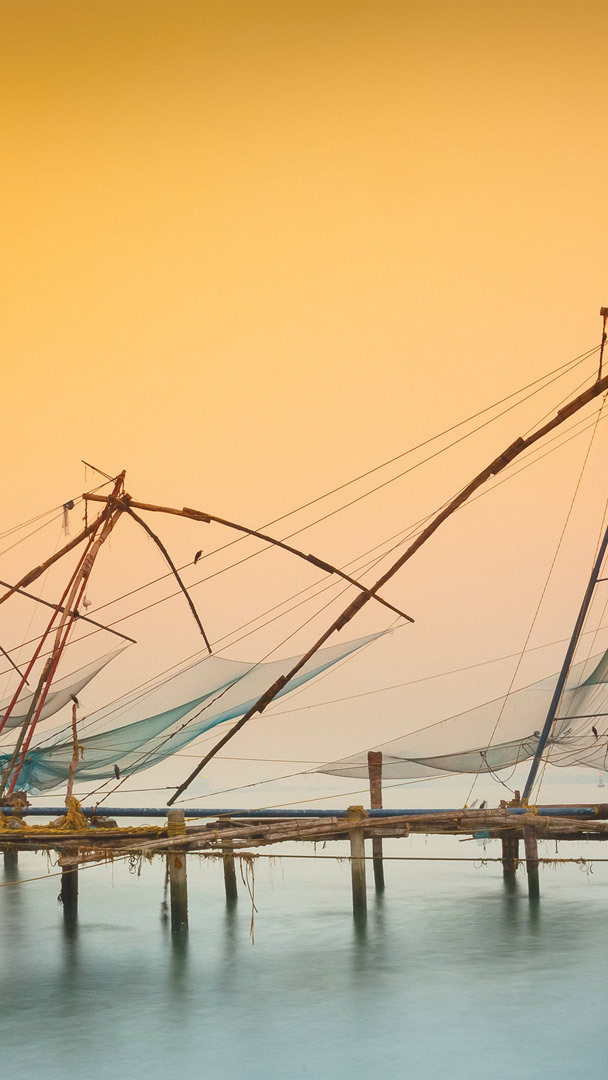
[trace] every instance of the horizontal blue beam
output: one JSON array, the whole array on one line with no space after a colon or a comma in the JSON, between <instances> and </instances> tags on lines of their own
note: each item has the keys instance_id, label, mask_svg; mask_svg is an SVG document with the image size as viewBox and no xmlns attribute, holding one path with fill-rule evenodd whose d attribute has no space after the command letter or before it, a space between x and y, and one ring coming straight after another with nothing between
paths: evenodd
<instances>
[{"instance_id":1,"label":"horizontal blue beam","mask_svg":"<svg viewBox=\"0 0 608 1080\"><path fill-rule=\"evenodd\" d=\"M259 809L247 810L236 808L201 808L183 807L186 818L211 818L232 817L242 819L291 819L346 818L349 812L344 809ZM137 808L123 807L81 807L83 814L88 817L135 818L167 818L167 807L141 807ZM602 808L608 814L608 809L593 805L543 806L537 808L539 813L548 817L572 817L591 819L599 816ZM371 818L388 818L408 815L413 816L444 813L463 814L463 807L459 808L368 809L364 812ZM29 806L23 812L26 817L58 817L67 814L66 806ZM507 813L516 816L529 812L526 807L507 807ZM0 811L5 815L14 815L14 807L0 807Z\"/></svg>"}]
</instances>

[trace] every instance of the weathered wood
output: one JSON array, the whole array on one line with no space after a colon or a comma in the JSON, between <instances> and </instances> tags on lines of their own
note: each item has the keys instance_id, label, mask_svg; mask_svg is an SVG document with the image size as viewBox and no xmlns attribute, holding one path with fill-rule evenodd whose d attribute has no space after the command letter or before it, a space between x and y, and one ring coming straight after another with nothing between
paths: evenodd
<instances>
[{"instance_id":1,"label":"weathered wood","mask_svg":"<svg viewBox=\"0 0 608 1080\"><path fill-rule=\"evenodd\" d=\"M171 929L173 934L186 932L188 928L188 903L186 851L172 850L167 855L167 861L170 891ZM185 839L186 833L185 816L183 810L168 810L168 837L181 840Z\"/></svg>"},{"instance_id":2,"label":"weathered wood","mask_svg":"<svg viewBox=\"0 0 608 1080\"><path fill-rule=\"evenodd\" d=\"M502 837L503 878L507 881L514 881L516 873L519 857L519 838L514 834L508 834Z\"/></svg>"},{"instance_id":3,"label":"weathered wood","mask_svg":"<svg viewBox=\"0 0 608 1080\"><path fill-rule=\"evenodd\" d=\"M68 780L65 801L67 807L72 796L75 772L79 761L79 748L77 726L77 704L73 701L71 715L71 720L73 747L72 759L69 766L68 775Z\"/></svg>"},{"instance_id":4,"label":"weathered wood","mask_svg":"<svg viewBox=\"0 0 608 1080\"><path fill-rule=\"evenodd\" d=\"M86 501L116 503L132 514L132 508L179 516L204 523L216 523L266 542L270 546L276 546L308 562L327 573L336 574L366 594L369 590L365 586L339 568L270 535L251 528L205 512L188 507L178 508L139 502L126 495L120 501L108 496L90 493L82 495ZM409 622L415 621L411 617L378 595L373 595L375 600ZM139 524L145 524L138 518Z\"/></svg>"},{"instance_id":5,"label":"weathered wood","mask_svg":"<svg viewBox=\"0 0 608 1080\"><path fill-rule=\"evenodd\" d=\"M382 809L383 805L382 794L382 751L368 751L368 766L370 790L370 808L375 809ZM380 893L384 891L385 887L383 859L383 846L381 837L373 836L372 841L373 869L376 892Z\"/></svg>"},{"instance_id":6,"label":"weathered wood","mask_svg":"<svg viewBox=\"0 0 608 1080\"><path fill-rule=\"evenodd\" d=\"M4 866L5 870L14 871L18 866L18 850L12 847L4 848L3 857Z\"/></svg>"},{"instance_id":7,"label":"weathered wood","mask_svg":"<svg viewBox=\"0 0 608 1080\"><path fill-rule=\"evenodd\" d=\"M539 881L539 868L537 834L536 829L531 825L526 825L523 830L528 881L528 889L530 899L538 899L540 894Z\"/></svg>"},{"instance_id":8,"label":"weathered wood","mask_svg":"<svg viewBox=\"0 0 608 1080\"><path fill-rule=\"evenodd\" d=\"M232 847L228 846L224 846L223 851L223 865L224 877L226 900L228 904L234 904L238 898L238 891L235 867L234 853Z\"/></svg>"},{"instance_id":9,"label":"weathered wood","mask_svg":"<svg viewBox=\"0 0 608 1080\"><path fill-rule=\"evenodd\" d=\"M77 922L79 881L78 872L78 864L74 861L74 857L77 853L72 846L67 846L61 850L59 861L61 868L61 886L58 898L63 907L65 925L72 926Z\"/></svg>"},{"instance_id":10,"label":"weathered wood","mask_svg":"<svg viewBox=\"0 0 608 1080\"><path fill-rule=\"evenodd\" d=\"M360 807L354 806L348 808L349 817L353 823L349 836L350 840L351 873L352 889L353 912L355 919L365 918L367 911L366 878L364 831L362 824L364 817L364 810Z\"/></svg>"}]
</instances>

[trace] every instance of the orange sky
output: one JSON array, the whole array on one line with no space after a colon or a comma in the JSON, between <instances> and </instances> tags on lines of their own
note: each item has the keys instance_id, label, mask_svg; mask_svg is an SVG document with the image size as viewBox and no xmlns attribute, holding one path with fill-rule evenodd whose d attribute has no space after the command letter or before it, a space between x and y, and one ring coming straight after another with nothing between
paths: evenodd
<instances>
[{"instance_id":1,"label":"orange sky","mask_svg":"<svg viewBox=\"0 0 608 1080\"><path fill-rule=\"evenodd\" d=\"M608 302L605 120L608 8L603 3L317 2L31 2L0 3L0 103L3 142L2 223L4 529L84 489L83 457L111 473L125 467L135 497L202 508L254 526L268 522L500 398L596 343L600 334L599 305ZM394 587L393 597L419 618L410 662L397 645L380 672L386 684L395 668L428 671L519 648L580 467L585 445L574 448L470 511ZM302 546L341 563L430 511L499 449L575 389L577 374L420 481L399 485L300 537ZM244 569L199 593L216 637L302 581L282 562L256 573ZM101 573L99 601L163 569L147 543L125 535ZM597 529L603 496L597 462L580 522ZM200 533L162 525L180 563L200 545ZM4 574L16 573L47 553L43 547L8 556ZM571 566L589 557L596 536L582 531L570 552ZM402 714L385 719L382 738L403 731ZM186 652L198 647L189 628L172 641ZM573 611L565 611L554 637L566 633ZM137 637L149 633L141 617L129 625ZM163 623L150 632L161 651ZM353 636L370 628L373 617L353 628Z\"/></svg>"}]
</instances>

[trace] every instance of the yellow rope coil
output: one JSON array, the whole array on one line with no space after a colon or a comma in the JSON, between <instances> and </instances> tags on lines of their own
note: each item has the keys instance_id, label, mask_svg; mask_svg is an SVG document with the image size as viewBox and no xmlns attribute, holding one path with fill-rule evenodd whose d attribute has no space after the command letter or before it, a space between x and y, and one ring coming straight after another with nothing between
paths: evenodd
<instances>
[{"instance_id":1,"label":"yellow rope coil","mask_svg":"<svg viewBox=\"0 0 608 1080\"><path fill-rule=\"evenodd\" d=\"M9 815L0 814L0 832L26 832L30 834L42 833L47 834L61 834L74 832L93 831L97 836L100 830L92 829L91 820L82 812L81 805L76 797L72 796L68 799L66 815L47 824L31 825L17 814ZM128 827L129 834L135 831L139 833L158 835L165 831L165 826L149 825ZM119 835L123 830L119 827L102 830L107 835Z\"/></svg>"}]
</instances>

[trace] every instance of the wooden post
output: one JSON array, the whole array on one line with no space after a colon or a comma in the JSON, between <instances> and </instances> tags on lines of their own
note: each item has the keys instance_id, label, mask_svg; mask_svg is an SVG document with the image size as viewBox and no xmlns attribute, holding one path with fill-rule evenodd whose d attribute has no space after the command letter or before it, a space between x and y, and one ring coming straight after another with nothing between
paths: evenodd
<instances>
[{"instance_id":1,"label":"wooden post","mask_svg":"<svg viewBox=\"0 0 608 1080\"><path fill-rule=\"evenodd\" d=\"M222 849L224 877L226 900L229 905L236 903L238 896L237 880L235 868L234 853L231 846L224 846Z\"/></svg>"},{"instance_id":2,"label":"wooden post","mask_svg":"<svg viewBox=\"0 0 608 1080\"><path fill-rule=\"evenodd\" d=\"M347 811L349 819L361 821L361 826L349 829L352 885L353 911L355 919L365 919L367 912L366 885L365 850L364 831L362 824L365 813L362 807L356 806L350 806Z\"/></svg>"},{"instance_id":3,"label":"wooden post","mask_svg":"<svg viewBox=\"0 0 608 1080\"><path fill-rule=\"evenodd\" d=\"M5 871L15 871L18 866L18 849L11 847L4 848L3 859Z\"/></svg>"},{"instance_id":4,"label":"wooden post","mask_svg":"<svg viewBox=\"0 0 608 1080\"><path fill-rule=\"evenodd\" d=\"M171 927L173 933L180 933L188 930L188 902L186 853L172 850L167 855L170 891ZM168 810L168 837L186 835L186 827L184 810Z\"/></svg>"},{"instance_id":5,"label":"wooden post","mask_svg":"<svg viewBox=\"0 0 608 1080\"><path fill-rule=\"evenodd\" d=\"M382 752L368 751L368 766L370 789L370 808L375 809L381 809L383 805L382 796ZM376 892L382 893L385 887L383 865L383 850L382 839L378 837L372 837L372 844L373 866Z\"/></svg>"},{"instance_id":6,"label":"wooden post","mask_svg":"<svg viewBox=\"0 0 608 1080\"><path fill-rule=\"evenodd\" d=\"M519 859L519 839L517 836L508 834L502 837L502 853L503 875L505 881L511 882L515 880L517 866Z\"/></svg>"},{"instance_id":7,"label":"wooden post","mask_svg":"<svg viewBox=\"0 0 608 1080\"><path fill-rule=\"evenodd\" d=\"M540 895L539 878L538 848L536 831L533 826L524 826L523 830L528 881L529 899L538 899Z\"/></svg>"},{"instance_id":8,"label":"wooden post","mask_svg":"<svg viewBox=\"0 0 608 1080\"><path fill-rule=\"evenodd\" d=\"M62 868L61 875L61 886L58 900L63 905L64 923L68 926L73 926L77 923L79 882L78 877L78 850L64 846L61 851L59 861Z\"/></svg>"}]
</instances>

